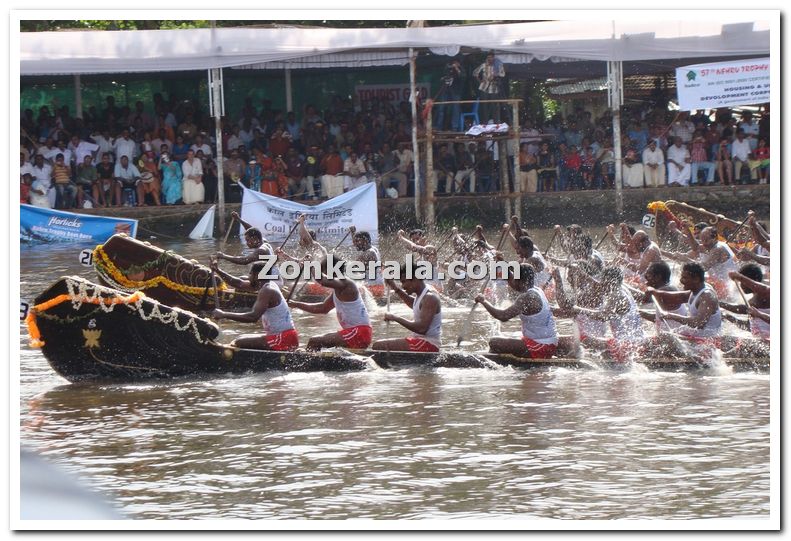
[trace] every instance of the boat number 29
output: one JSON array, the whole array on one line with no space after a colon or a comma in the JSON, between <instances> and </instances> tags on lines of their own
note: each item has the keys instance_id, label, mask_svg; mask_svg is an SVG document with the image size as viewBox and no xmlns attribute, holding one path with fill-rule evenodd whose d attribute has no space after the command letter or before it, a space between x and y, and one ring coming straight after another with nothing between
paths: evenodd
<instances>
[{"instance_id":1,"label":"boat number 29","mask_svg":"<svg viewBox=\"0 0 791 541\"><path fill-rule=\"evenodd\" d=\"M79 261L83 266L92 267L93 251L89 249L85 249L80 252L79 257Z\"/></svg>"},{"instance_id":2,"label":"boat number 29","mask_svg":"<svg viewBox=\"0 0 791 541\"><path fill-rule=\"evenodd\" d=\"M651 214L647 214L643 216L642 221L642 225L648 228L654 228L656 220L655 215Z\"/></svg>"}]
</instances>

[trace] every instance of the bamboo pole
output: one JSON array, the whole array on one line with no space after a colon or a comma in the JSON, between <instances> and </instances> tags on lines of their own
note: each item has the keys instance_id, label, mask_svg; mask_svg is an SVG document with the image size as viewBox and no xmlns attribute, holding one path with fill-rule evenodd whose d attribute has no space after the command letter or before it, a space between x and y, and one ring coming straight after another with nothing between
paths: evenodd
<instances>
[{"instance_id":1,"label":"bamboo pole","mask_svg":"<svg viewBox=\"0 0 791 541\"><path fill-rule=\"evenodd\" d=\"M410 84L410 94L412 125L412 143L413 159L415 207L415 212L418 223L422 222L424 218L423 198L420 188L419 156L417 130L417 123L418 119L417 114L416 77L416 56L413 48L409 47L409 54Z\"/></svg>"},{"instance_id":2,"label":"bamboo pole","mask_svg":"<svg viewBox=\"0 0 791 541\"><path fill-rule=\"evenodd\" d=\"M433 227L435 222L435 194L437 183L436 176L433 165L433 150L432 127L432 106L429 101L428 110L428 115L426 121L426 176L427 180L426 195L426 214L425 218L427 228Z\"/></svg>"}]
</instances>

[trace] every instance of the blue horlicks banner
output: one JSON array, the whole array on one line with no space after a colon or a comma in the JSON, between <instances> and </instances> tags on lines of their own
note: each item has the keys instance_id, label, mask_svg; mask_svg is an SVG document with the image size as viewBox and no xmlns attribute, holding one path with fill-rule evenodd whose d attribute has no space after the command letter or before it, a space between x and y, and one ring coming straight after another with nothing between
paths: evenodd
<instances>
[{"instance_id":1,"label":"blue horlicks banner","mask_svg":"<svg viewBox=\"0 0 791 541\"><path fill-rule=\"evenodd\" d=\"M80 214L21 204L20 209L20 240L24 242L67 242L101 244L117 233L125 233L132 237L136 236L138 220Z\"/></svg>"}]
</instances>

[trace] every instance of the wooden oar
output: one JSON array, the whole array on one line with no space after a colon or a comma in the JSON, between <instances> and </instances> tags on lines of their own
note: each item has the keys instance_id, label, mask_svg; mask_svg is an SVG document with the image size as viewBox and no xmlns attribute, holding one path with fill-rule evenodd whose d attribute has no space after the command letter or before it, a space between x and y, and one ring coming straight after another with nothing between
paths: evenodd
<instances>
[{"instance_id":1,"label":"wooden oar","mask_svg":"<svg viewBox=\"0 0 791 541\"><path fill-rule=\"evenodd\" d=\"M205 308L206 300L208 295L208 291L213 283L215 273L212 268L209 280L207 280L199 305L198 310L203 310L204 306Z\"/></svg>"},{"instance_id":2,"label":"wooden oar","mask_svg":"<svg viewBox=\"0 0 791 541\"><path fill-rule=\"evenodd\" d=\"M465 334L467 334L472 317L478 303L476 301L472 307L470 312L463 325L462 331L457 338L457 343L456 345L458 348L463 340ZM499 251L501 247L504 240L505 236L508 230L504 228L497 246L496 251ZM488 274L482 286L480 294L483 294L491 278L491 274Z\"/></svg>"},{"instance_id":3,"label":"wooden oar","mask_svg":"<svg viewBox=\"0 0 791 541\"><path fill-rule=\"evenodd\" d=\"M390 302L391 290L389 285L387 285L386 288L386 296L387 294L386 303L386 314L390 314ZM388 327L389 329L390 320L386 321L386 327Z\"/></svg>"},{"instance_id":4,"label":"wooden oar","mask_svg":"<svg viewBox=\"0 0 791 541\"><path fill-rule=\"evenodd\" d=\"M233 228L233 225L235 220L235 216L233 215L232 214L231 220L229 224L228 229L224 238L223 244L224 243L225 244L228 242L230 234Z\"/></svg>"},{"instance_id":5,"label":"wooden oar","mask_svg":"<svg viewBox=\"0 0 791 541\"><path fill-rule=\"evenodd\" d=\"M444 262L444 264L449 264L452 260L453 257L465 250L470 250L470 246L468 241L464 239L461 235L456 232L460 239L462 244L462 246L455 249L451 254ZM451 238L453 234L452 232Z\"/></svg>"},{"instance_id":6,"label":"wooden oar","mask_svg":"<svg viewBox=\"0 0 791 541\"><path fill-rule=\"evenodd\" d=\"M353 226L349 228L344 236L333 249L330 253L334 253L337 250L350 234L352 231Z\"/></svg>"},{"instance_id":7,"label":"wooden oar","mask_svg":"<svg viewBox=\"0 0 791 541\"><path fill-rule=\"evenodd\" d=\"M744 303L746 308L749 312L750 305L742 288L741 284L737 281L736 284L737 289Z\"/></svg>"},{"instance_id":8,"label":"wooden oar","mask_svg":"<svg viewBox=\"0 0 791 541\"><path fill-rule=\"evenodd\" d=\"M341 245L346 239L352 231L352 227L350 227L344 236L339 242L332 250L329 254L334 254L335 252ZM300 288L300 290L296 293L300 293L306 287L308 282L305 282ZM294 287L296 287L296 284L299 278L295 279ZM293 291L289 293L289 299Z\"/></svg>"},{"instance_id":9,"label":"wooden oar","mask_svg":"<svg viewBox=\"0 0 791 541\"><path fill-rule=\"evenodd\" d=\"M555 229L554 233L548 246L546 250L543 255L546 257L550 250L556 238L559 231L558 229Z\"/></svg>"},{"instance_id":10,"label":"wooden oar","mask_svg":"<svg viewBox=\"0 0 791 541\"><path fill-rule=\"evenodd\" d=\"M672 329L670 327L668 323L664 318L664 316L666 313L661 307L656 297L652 295L651 297L654 305L657 316L665 325L667 327L668 331L672 333Z\"/></svg>"},{"instance_id":11,"label":"wooden oar","mask_svg":"<svg viewBox=\"0 0 791 541\"><path fill-rule=\"evenodd\" d=\"M453 230L452 229L444 235L443 236L437 246L436 245L437 251L443 245L450 240L450 239L453 234Z\"/></svg>"},{"instance_id":12,"label":"wooden oar","mask_svg":"<svg viewBox=\"0 0 791 541\"><path fill-rule=\"evenodd\" d=\"M211 272L211 281L213 288L215 305L215 309L221 309L220 304L218 292L218 287L217 287L215 271L213 269Z\"/></svg>"},{"instance_id":13,"label":"wooden oar","mask_svg":"<svg viewBox=\"0 0 791 541\"><path fill-rule=\"evenodd\" d=\"M599 248L607 237L608 237L610 233L609 230L605 232L605 234L599 242L595 248L595 250L598 250Z\"/></svg>"},{"instance_id":14,"label":"wooden oar","mask_svg":"<svg viewBox=\"0 0 791 541\"><path fill-rule=\"evenodd\" d=\"M291 237L294 232L300 223L297 220L285 240L281 243L280 247L281 251L285 245Z\"/></svg>"},{"instance_id":15,"label":"wooden oar","mask_svg":"<svg viewBox=\"0 0 791 541\"><path fill-rule=\"evenodd\" d=\"M291 299L294 294L297 285L303 273L302 269L295 279L290 290L287 298L286 299L286 303L288 303ZM303 286L304 288L304 283Z\"/></svg>"},{"instance_id":16,"label":"wooden oar","mask_svg":"<svg viewBox=\"0 0 791 541\"><path fill-rule=\"evenodd\" d=\"M752 215L748 213L748 216L741 222L737 228L727 235L726 240L726 244L729 244L732 238L736 235L749 219Z\"/></svg>"}]
</instances>

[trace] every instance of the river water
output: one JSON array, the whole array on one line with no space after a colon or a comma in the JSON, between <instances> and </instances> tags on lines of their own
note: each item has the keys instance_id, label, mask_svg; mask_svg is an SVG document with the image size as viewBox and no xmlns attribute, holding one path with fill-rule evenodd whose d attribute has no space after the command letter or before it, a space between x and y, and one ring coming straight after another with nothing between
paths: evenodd
<instances>
[{"instance_id":1,"label":"river water","mask_svg":"<svg viewBox=\"0 0 791 541\"><path fill-rule=\"evenodd\" d=\"M53 372L40 352L28 347L25 328L20 341L21 444L81 478L132 519L457 519L767 518L769 514L769 375L722 370L698 373L656 373L637 368L624 372L596 370L431 369L377 370L344 374L255 374L226 378L112 385L70 384ZM77 247L38 248L21 249L21 296L29 301L61 275L74 274L93 279L92 269L80 266ZM496 325L480 312L475 314L468 349L482 351L487 337L498 331L517 335L517 322ZM203 262L218 248L213 241L151 241ZM334 315L312 316L293 312L301 338L335 329ZM469 305L443 306L445 343L453 340L469 315ZM405 331L381 321L386 308L371 306L376 337L399 336ZM254 326L223 321L224 340L242 332L257 332ZM382 239L383 257L403 255L389 236ZM412 311L393 302L391 311L408 316ZM547 246L550 231L537 234L538 245Z\"/></svg>"}]
</instances>

